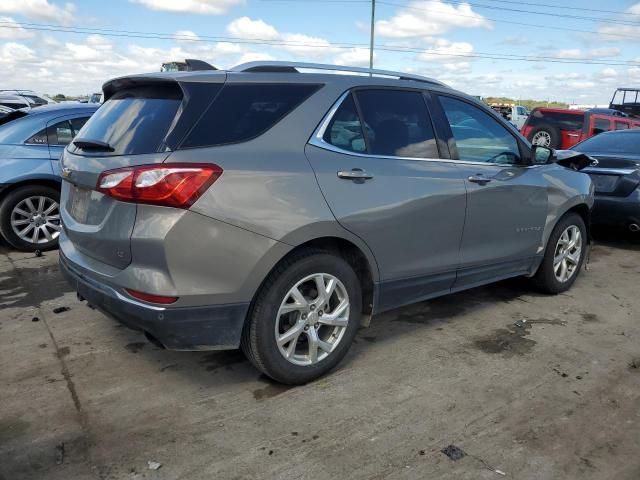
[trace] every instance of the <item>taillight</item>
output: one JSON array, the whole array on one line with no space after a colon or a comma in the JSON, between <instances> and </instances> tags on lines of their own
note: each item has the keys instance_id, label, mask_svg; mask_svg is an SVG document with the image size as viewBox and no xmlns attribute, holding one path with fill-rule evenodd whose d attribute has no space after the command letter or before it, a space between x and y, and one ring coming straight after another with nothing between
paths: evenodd
<instances>
[{"instance_id":1,"label":"taillight","mask_svg":"<svg viewBox=\"0 0 640 480\"><path fill-rule=\"evenodd\" d=\"M101 173L98 179L96 189L100 192L121 201L128 202L150 204L180 208L188 208L218 179L223 172L222 168L214 164L201 164L173 163L169 164L146 165L110 170Z\"/></svg>"},{"instance_id":2,"label":"taillight","mask_svg":"<svg viewBox=\"0 0 640 480\"><path fill-rule=\"evenodd\" d=\"M178 297L164 296L150 294L130 289L125 289L128 294L137 299L147 302L166 305L175 303L178 299Z\"/></svg>"}]
</instances>

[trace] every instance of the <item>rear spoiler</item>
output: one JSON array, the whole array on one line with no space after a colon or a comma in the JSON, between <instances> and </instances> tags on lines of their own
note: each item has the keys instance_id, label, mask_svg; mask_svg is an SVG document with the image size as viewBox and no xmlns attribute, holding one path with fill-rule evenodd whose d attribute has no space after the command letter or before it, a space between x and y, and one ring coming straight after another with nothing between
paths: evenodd
<instances>
[{"instance_id":1,"label":"rear spoiler","mask_svg":"<svg viewBox=\"0 0 640 480\"><path fill-rule=\"evenodd\" d=\"M104 101L106 101L118 91L131 88L149 86L157 86L174 87L177 85L181 87L181 83L191 81L196 82L203 75L207 75L208 82L212 79L211 75L220 76L220 83L224 83L226 79L226 72L218 70L214 71L208 70L209 71L177 72L169 74L163 73L155 73L135 75L115 78L110 80L103 84Z\"/></svg>"}]
</instances>

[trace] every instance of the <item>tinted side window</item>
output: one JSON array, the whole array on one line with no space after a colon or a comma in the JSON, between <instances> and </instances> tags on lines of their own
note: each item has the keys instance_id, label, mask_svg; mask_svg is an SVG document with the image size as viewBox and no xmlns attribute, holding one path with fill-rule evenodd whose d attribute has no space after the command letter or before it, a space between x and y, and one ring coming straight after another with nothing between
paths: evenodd
<instances>
[{"instance_id":1,"label":"tinted side window","mask_svg":"<svg viewBox=\"0 0 640 480\"><path fill-rule=\"evenodd\" d=\"M362 153L366 152L366 144L364 138L361 124L352 95L350 93L342 103L334 115L323 136L323 140L328 143L342 149L358 153Z\"/></svg>"},{"instance_id":2,"label":"tinted side window","mask_svg":"<svg viewBox=\"0 0 640 480\"><path fill-rule=\"evenodd\" d=\"M47 133L47 129L45 128L40 131L28 139L25 143L28 144L47 144L48 142Z\"/></svg>"},{"instance_id":3,"label":"tinted side window","mask_svg":"<svg viewBox=\"0 0 640 480\"><path fill-rule=\"evenodd\" d=\"M603 132L611 130L610 129L610 120L606 119L596 118L594 122L593 133L595 134Z\"/></svg>"},{"instance_id":4,"label":"tinted side window","mask_svg":"<svg viewBox=\"0 0 640 480\"><path fill-rule=\"evenodd\" d=\"M440 101L450 125L457 148L459 159L465 161L481 162L501 164L520 164L520 155L519 146L514 136L503 126L487 113L478 108L460 100L444 96L439 96Z\"/></svg>"},{"instance_id":5,"label":"tinted side window","mask_svg":"<svg viewBox=\"0 0 640 480\"><path fill-rule=\"evenodd\" d=\"M396 156L422 158L439 158L438 151L430 118L423 95L419 92L386 89L378 90L367 90L356 91L356 95L362 115L369 145L369 153L373 155Z\"/></svg>"},{"instance_id":6,"label":"tinted side window","mask_svg":"<svg viewBox=\"0 0 640 480\"><path fill-rule=\"evenodd\" d=\"M81 118L77 118L70 120L72 126L73 132L73 136L75 137L78 133L79 131L89 119L91 117L79 117Z\"/></svg>"},{"instance_id":7,"label":"tinted side window","mask_svg":"<svg viewBox=\"0 0 640 480\"><path fill-rule=\"evenodd\" d=\"M582 130L584 122L584 113L579 112L574 114L573 113L553 112L538 110L532 112L528 118L528 125L532 127L536 127L540 125L546 124L554 126L562 130L573 131Z\"/></svg>"},{"instance_id":8,"label":"tinted side window","mask_svg":"<svg viewBox=\"0 0 640 480\"><path fill-rule=\"evenodd\" d=\"M232 84L224 86L212 104L194 127L180 147L186 148L221 145L241 142L249 140L262 134L272 127L318 89L320 85L300 84Z\"/></svg>"},{"instance_id":9,"label":"tinted side window","mask_svg":"<svg viewBox=\"0 0 640 480\"><path fill-rule=\"evenodd\" d=\"M51 145L68 145L71 141L74 135L72 129L71 124L69 120L64 120L48 127L48 143Z\"/></svg>"}]
</instances>

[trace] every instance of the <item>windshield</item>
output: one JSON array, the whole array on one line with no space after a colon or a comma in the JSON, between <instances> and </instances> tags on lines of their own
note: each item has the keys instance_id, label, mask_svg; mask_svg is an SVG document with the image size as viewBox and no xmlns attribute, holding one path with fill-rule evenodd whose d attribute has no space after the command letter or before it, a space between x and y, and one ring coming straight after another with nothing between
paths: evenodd
<instances>
[{"instance_id":1,"label":"windshield","mask_svg":"<svg viewBox=\"0 0 640 480\"><path fill-rule=\"evenodd\" d=\"M626 133L609 133L597 135L586 140L575 146L574 150L581 152L600 152L605 153L640 154L640 132Z\"/></svg>"}]
</instances>

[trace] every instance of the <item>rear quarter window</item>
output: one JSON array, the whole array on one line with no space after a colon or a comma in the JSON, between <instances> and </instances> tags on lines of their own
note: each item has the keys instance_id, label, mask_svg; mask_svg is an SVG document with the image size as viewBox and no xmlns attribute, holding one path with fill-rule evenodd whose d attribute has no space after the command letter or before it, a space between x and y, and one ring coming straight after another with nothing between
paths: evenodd
<instances>
[{"instance_id":1,"label":"rear quarter window","mask_svg":"<svg viewBox=\"0 0 640 480\"><path fill-rule=\"evenodd\" d=\"M114 150L109 155L131 155L160 152L166 149L164 140L173 123L182 100L182 93L179 86L167 86L141 87L118 91L101 106L82 129L81 139L105 142ZM80 150L76 147L72 147L73 152Z\"/></svg>"},{"instance_id":2,"label":"rear quarter window","mask_svg":"<svg viewBox=\"0 0 640 480\"><path fill-rule=\"evenodd\" d=\"M222 89L214 101L184 140L180 148L193 148L237 143L250 140L264 133L271 128L312 94L319 89L321 85L311 84L227 84Z\"/></svg>"},{"instance_id":3,"label":"rear quarter window","mask_svg":"<svg viewBox=\"0 0 640 480\"><path fill-rule=\"evenodd\" d=\"M530 115L528 119L528 126L535 127L546 124L554 126L562 130L573 131L582 130L584 122L584 113L572 113L558 112L539 110L535 110Z\"/></svg>"}]
</instances>

